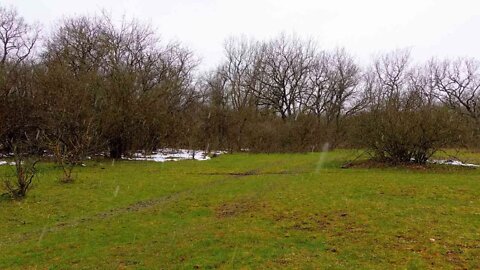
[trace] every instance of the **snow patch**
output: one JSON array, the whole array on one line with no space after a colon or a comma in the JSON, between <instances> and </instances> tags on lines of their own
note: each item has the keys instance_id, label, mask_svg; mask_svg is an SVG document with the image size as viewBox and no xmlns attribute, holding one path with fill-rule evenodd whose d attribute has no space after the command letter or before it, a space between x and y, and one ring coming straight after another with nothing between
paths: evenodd
<instances>
[{"instance_id":1,"label":"snow patch","mask_svg":"<svg viewBox=\"0 0 480 270\"><path fill-rule=\"evenodd\" d=\"M146 155L143 153L135 153L132 157L128 158L123 158L129 160L146 161L163 162L169 161L190 160L195 160L202 161L212 159L207 152L199 150L175 149L160 149L150 154ZM226 153L223 151L217 151L213 152L209 154L215 156Z\"/></svg>"},{"instance_id":2,"label":"snow patch","mask_svg":"<svg viewBox=\"0 0 480 270\"><path fill-rule=\"evenodd\" d=\"M17 164L14 162L0 161L0 166L7 165L14 166Z\"/></svg>"},{"instance_id":3,"label":"snow patch","mask_svg":"<svg viewBox=\"0 0 480 270\"><path fill-rule=\"evenodd\" d=\"M449 159L447 160L430 160L429 162L433 164L446 165L458 166L467 167L473 167L475 168L480 167L480 165L469 163L465 163L461 161Z\"/></svg>"}]
</instances>

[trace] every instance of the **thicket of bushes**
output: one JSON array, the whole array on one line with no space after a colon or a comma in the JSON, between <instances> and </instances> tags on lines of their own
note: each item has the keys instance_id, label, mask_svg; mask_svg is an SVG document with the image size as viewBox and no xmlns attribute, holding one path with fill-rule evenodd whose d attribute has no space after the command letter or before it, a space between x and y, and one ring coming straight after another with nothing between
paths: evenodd
<instances>
[{"instance_id":1,"label":"thicket of bushes","mask_svg":"<svg viewBox=\"0 0 480 270\"><path fill-rule=\"evenodd\" d=\"M313 42L283 35L268 41L233 39L226 41L224 60L215 70L201 74L196 67L199 63L191 51L178 43L163 43L151 27L134 20L116 24L107 16L86 17L82 16L66 19L48 36L41 36L38 28L27 23L14 9L0 8L0 152L14 154L19 164L33 164L33 168L19 168L20 171L34 171L35 160L27 161L46 152L54 155L64 170L63 182L71 181L71 169L89 155L104 153L114 159L138 150L151 150L161 147L178 147L240 151L245 149L264 152L293 151L319 151L327 141L332 147L364 147L371 150L375 157L387 161L424 163L439 147L464 146L478 147L478 135L480 131L480 63L475 59L433 60L421 65L412 65L407 52L397 51L379 57L368 67L361 66L343 48L332 51L319 50ZM22 187L9 184L11 192L22 196ZM18 178L18 183L28 181Z\"/></svg>"}]
</instances>

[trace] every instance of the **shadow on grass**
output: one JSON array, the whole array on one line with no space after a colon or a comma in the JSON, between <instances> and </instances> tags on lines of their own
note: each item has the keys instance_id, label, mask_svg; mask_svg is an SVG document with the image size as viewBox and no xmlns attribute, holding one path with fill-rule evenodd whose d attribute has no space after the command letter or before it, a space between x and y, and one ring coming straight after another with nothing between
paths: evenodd
<instances>
[{"instance_id":1,"label":"shadow on grass","mask_svg":"<svg viewBox=\"0 0 480 270\"><path fill-rule=\"evenodd\" d=\"M479 168L474 167L462 166L457 166L445 164L431 164L433 163L420 164L411 162L397 163L381 161L376 160L372 159L366 159L368 160L363 160L351 162L345 164L340 168L347 169L351 168L368 169L399 169L417 171L440 172L453 172L470 171L474 171Z\"/></svg>"}]
</instances>

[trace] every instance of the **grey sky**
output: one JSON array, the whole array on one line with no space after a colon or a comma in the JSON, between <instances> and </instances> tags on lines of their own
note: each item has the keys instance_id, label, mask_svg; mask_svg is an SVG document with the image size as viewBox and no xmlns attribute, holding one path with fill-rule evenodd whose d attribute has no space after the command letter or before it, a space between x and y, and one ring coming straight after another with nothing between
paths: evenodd
<instances>
[{"instance_id":1,"label":"grey sky","mask_svg":"<svg viewBox=\"0 0 480 270\"><path fill-rule=\"evenodd\" d=\"M325 1L303 0L290 1L284 0L178 0L174 1L158 0L80 0L76 1L54 0L0 0L0 3L17 7L20 13L30 21L39 21L45 28L50 28L63 17L78 14L92 14L106 8L116 19L124 15L138 18L153 25L165 40L176 39L190 47L201 58L203 68L213 67L222 57L224 40L231 36L245 35L259 39L271 38L281 32L294 33L302 37L315 39L322 48L329 49L338 46L344 47L363 62L375 54L401 48L411 48L414 59L422 61L433 56L446 57L468 56L480 58L480 1L468 0L361 0L347 0Z\"/></svg>"}]
</instances>

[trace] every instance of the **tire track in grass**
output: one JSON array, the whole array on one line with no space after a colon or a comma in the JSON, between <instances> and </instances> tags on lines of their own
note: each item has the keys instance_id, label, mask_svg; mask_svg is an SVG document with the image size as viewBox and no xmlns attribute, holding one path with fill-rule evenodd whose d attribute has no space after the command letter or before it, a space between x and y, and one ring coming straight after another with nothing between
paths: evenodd
<instances>
[{"instance_id":1,"label":"tire track in grass","mask_svg":"<svg viewBox=\"0 0 480 270\"><path fill-rule=\"evenodd\" d=\"M192 192L196 191L209 189L213 187L218 186L231 181L250 176L261 175L260 169L255 169L240 173L224 174L229 176L228 177L213 181L201 186L197 186L152 199L144 200L133 203L123 207L115 208L95 214L91 216L87 217L78 218L71 221L57 223L49 227L46 226L39 230L23 233L18 235L17 239L10 238L11 242L20 241L27 241L39 237L40 242L46 233L52 233L60 231L64 229L71 228L90 222L98 221L128 213L136 212L171 202L175 201L184 196L192 194Z\"/></svg>"}]
</instances>

